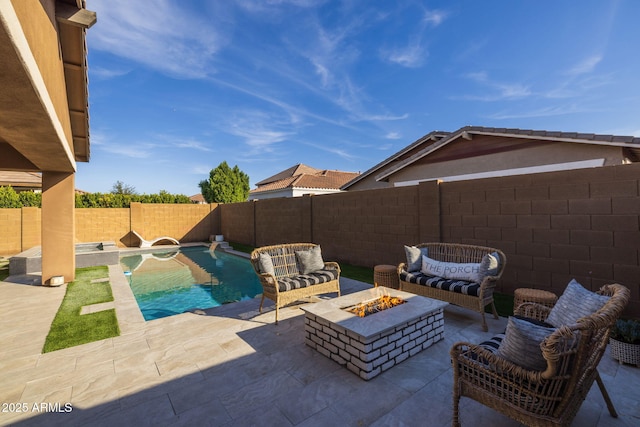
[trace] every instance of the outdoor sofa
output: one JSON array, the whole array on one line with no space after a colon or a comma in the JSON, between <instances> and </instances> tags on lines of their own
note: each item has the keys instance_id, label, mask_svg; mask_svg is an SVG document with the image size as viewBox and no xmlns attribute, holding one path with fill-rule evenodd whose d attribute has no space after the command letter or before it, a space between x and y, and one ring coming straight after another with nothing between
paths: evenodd
<instances>
[{"instance_id":1,"label":"outdoor sofa","mask_svg":"<svg viewBox=\"0 0 640 427\"><path fill-rule=\"evenodd\" d=\"M399 264L397 269L400 290L448 302L455 305L473 310L481 314L483 331L488 331L485 315L485 307L490 304L494 316L497 320L498 316L494 302L493 295L497 280L502 276L506 263L506 256L501 250L489 247L450 243L423 243L413 246L405 246L407 262Z\"/></svg>"},{"instance_id":2,"label":"outdoor sofa","mask_svg":"<svg viewBox=\"0 0 640 427\"><path fill-rule=\"evenodd\" d=\"M263 288L263 292L260 307L261 313L265 297L275 301L277 324L279 308L306 297L335 292L340 296L340 268L337 262L325 262L322 258L320 246L312 243L294 243L261 247L252 251L250 258L254 269L259 278Z\"/></svg>"}]
</instances>

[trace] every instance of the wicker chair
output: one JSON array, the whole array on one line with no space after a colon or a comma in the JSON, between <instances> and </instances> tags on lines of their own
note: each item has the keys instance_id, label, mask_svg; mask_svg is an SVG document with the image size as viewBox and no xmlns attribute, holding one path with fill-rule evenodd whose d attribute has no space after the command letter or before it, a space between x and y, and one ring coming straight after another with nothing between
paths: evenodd
<instances>
[{"instance_id":1,"label":"wicker chair","mask_svg":"<svg viewBox=\"0 0 640 427\"><path fill-rule=\"evenodd\" d=\"M531 426L570 425L595 380L612 416L617 417L615 410L596 368L605 351L611 329L629 301L630 291L622 285L610 284L602 287L597 293L611 297L603 307L592 315L581 318L576 324L560 327L541 343L542 354L548 365L544 371L534 371L523 368L495 354L486 347L463 342L455 344L451 350L454 375L453 398L453 427L460 426L459 403L462 396L469 397L522 423ZM524 303L517 308L516 315L544 321L551 309L537 303Z\"/></svg>"},{"instance_id":2,"label":"wicker chair","mask_svg":"<svg viewBox=\"0 0 640 427\"><path fill-rule=\"evenodd\" d=\"M339 284L340 268L337 262L324 262L324 270L331 270L331 280L325 280L328 274L318 274L314 276L323 276L319 283L309 284L314 281L308 274L299 281L295 280L301 276L295 252L308 250L318 245L310 243L294 243L261 247L253 250L250 257L254 269L263 287L263 292L259 309L261 313L265 297L274 300L276 308L275 320L277 324L279 308L306 297L335 292L340 296L340 288ZM260 270L259 259L261 253L269 254L274 267L274 274L265 273ZM283 282L298 283L290 290Z\"/></svg>"},{"instance_id":3,"label":"wicker chair","mask_svg":"<svg viewBox=\"0 0 640 427\"><path fill-rule=\"evenodd\" d=\"M423 243L415 246L419 248L427 248L429 257L439 261L455 263L480 263L485 255L498 252L500 259L500 265L497 273L493 276L484 277L478 290L478 295L470 295L415 283L405 280L406 272L406 263L400 263L397 269L400 290L443 301L478 312L481 316L483 331L489 331L485 316L485 307L491 305L493 317L498 318L493 297L493 293L497 282L502 275L507 262L505 254L499 249L481 246L450 243Z\"/></svg>"}]
</instances>

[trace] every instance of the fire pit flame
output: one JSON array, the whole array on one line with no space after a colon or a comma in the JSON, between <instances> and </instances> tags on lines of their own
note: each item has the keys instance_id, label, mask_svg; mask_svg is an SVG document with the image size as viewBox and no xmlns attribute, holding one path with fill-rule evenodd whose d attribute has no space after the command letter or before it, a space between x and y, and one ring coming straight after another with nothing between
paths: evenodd
<instances>
[{"instance_id":1,"label":"fire pit flame","mask_svg":"<svg viewBox=\"0 0 640 427\"><path fill-rule=\"evenodd\" d=\"M346 310L354 314L359 317L364 317L368 315L372 314L391 308L395 306L400 305L406 302L405 300L399 297L394 297L387 295L383 295L371 301L361 303L351 307Z\"/></svg>"}]
</instances>

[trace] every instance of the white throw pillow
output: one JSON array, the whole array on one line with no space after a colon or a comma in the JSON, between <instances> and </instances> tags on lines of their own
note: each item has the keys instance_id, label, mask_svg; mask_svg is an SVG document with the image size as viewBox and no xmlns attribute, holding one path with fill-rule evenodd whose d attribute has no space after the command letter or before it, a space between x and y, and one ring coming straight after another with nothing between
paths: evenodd
<instances>
[{"instance_id":1,"label":"white throw pillow","mask_svg":"<svg viewBox=\"0 0 640 427\"><path fill-rule=\"evenodd\" d=\"M481 263L454 263L444 262L432 259L423 255L421 272L426 275L441 277L447 279L464 280L466 281L479 283L481 280L480 271Z\"/></svg>"}]
</instances>

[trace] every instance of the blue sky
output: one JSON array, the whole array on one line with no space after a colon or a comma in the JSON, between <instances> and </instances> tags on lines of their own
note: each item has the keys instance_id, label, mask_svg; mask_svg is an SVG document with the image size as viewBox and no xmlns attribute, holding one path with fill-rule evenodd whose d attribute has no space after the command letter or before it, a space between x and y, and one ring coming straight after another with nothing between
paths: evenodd
<instances>
[{"instance_id":1,"label":"blue sky","mask_svg":"<svg viewBox=\"0 0 640 427\"><path fill-rule=\"evenodd\" d=\"M78 164L76 187L86 191L107 193L118 179L141 193L155 193L161 190L189 195L199 193L198 183L223 160L249 174L251 189L261 180L300 162L316 168L363 172L432 130L453 131L465 125L598 133L640 136L640 2L632 0L592 1L461 1L179 0L87 0L87 8L97 12L98 22L88 30L91 162Z\"/></svg>"}]
</instances>

